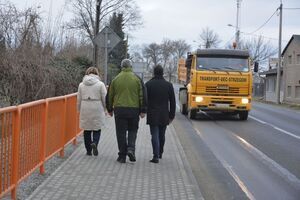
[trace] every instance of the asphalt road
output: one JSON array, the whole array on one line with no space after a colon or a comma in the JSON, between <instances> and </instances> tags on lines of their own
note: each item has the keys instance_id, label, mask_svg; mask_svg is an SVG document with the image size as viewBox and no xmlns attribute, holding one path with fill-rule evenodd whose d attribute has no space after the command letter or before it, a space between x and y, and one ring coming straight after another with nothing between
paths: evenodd
<instances>
[{"instance_id":1,"label":"asphalt road","mask_svg":"<svg viewBox=\"0 0 300 200\"><path fill-rule=\"evenodd\" d=\"M239 121L237 117L233 116L225 116L218 114L201 113L197 115L197 119L191 120L177 112L176 119L173 123L177 131L178 136L190 163L202 193L205 199L300 199L300 112L272 105L254 102L252 110L247 121ZM178 88L175 85L175 92Z\"/></svg>"}]
</instances>

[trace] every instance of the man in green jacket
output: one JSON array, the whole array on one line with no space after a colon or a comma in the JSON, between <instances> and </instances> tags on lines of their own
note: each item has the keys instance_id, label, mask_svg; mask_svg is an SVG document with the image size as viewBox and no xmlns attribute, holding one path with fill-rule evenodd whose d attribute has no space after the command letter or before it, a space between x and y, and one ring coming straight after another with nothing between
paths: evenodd
<instances>
[{"instance_id":1,"label":"man in green jacket","mask_svg":"<svg viewBox=\"0 0 300 200\"><path fill-rule=\"evenodd\" d=\"M128 59L124 59L121 63L122 70L112 81L109 87L106 102L107 109L110 116L113 116L114 112L115 119L116 133L119 151L117 161L121 163L126 163L126 155L128 155L130 161L134 162L136 161L135 152L135 146L136 140L139 121L139 115L142 119L145 115L146 111L146 93L143 81L137 76L133 73L132 68L132 62Z\"/></svg>"}]
</instances>

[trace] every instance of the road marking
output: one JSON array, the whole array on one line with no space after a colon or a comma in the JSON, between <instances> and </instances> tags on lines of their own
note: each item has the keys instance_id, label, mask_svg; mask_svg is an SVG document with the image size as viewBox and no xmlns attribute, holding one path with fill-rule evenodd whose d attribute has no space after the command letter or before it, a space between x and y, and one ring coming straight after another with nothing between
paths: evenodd
<instances>
[{"instance_id":1,"label":"road marking","mask_svg":"<svg viewBox=\"0 0 300 200\"><path fill-rule=\"evenodd\" d=\"M234 171L232 168L233 167L229 165L226 161L222 160L221 161L222 164L229 173L237 183L239 186L250 200L255 200L254 196L252 194L247 188L245 185Z\"/></svg>"},{"instance_id":2,"label":"road marking","mask_svg":"<svg viewBox=\"0 0 300 200\"><path fill-rule=\"evenodd\" d=\"M270 168L271 170L283 178L287 181L291 183L295 188L300 188L300 180L293 174L283 167L273 160L256 148L249 143L244 139L234 134L234 137L239 141L243 148L247 150L249 152L255 157Z\"/></svg>"},{"instance_id":3,"label":"road marking","mask_svg":"<svg viewBox=\"0 0 300 200\"><path fill-rule=\"evenodd\" d=\"M252 194L248 189L241 179L238 176L234 171L232 167L233 166L231 166L223 159L218 158L218 156L216 156L219 160L223 166L233 178L242 190L250 200L255 200L254 196ZM192 125L194 129L201 138L202 138L202 135L198 129L192 124ZM214 154L216 155L215 152Z\"/></svg>"},{"instance_id":4,"label":"road marking","mask_svg":"<svg viewBox=\"0 0 300 200\"><path fill-rule=\"evenodd\" d=\"M285 134L295 138L299 140L300 140L300 136L297 136L297 135L290 132L284 130L274 125L259 119L252 116L250 116L248 117L254 119L254 120L266 125L268 125L277 130Z\"/></svg>"},{"instance_id":5,"label":"road marking","mask_svg":"<svg viewBox=\"0 0 300 200\"><path fill-rule=\"evenodd\" d=\"M300 136L298 136L289 132L275 126L273 126L273 128L282 132L286 134L291 136L300 140Z\"/></svg>"},{"instance_id":6,"label":"road marking","mask_svg":"<svg viewBox=\"0 0 300 200\"><path fill-rule=\"evenodd\" d=\"M295 188L298 189L300 188L300 180L293 174L273 160L266 155L262 152L253 146L244 139L240 137L233 132L229 131L229 132L232 136L238 143L243 148L248 152L251 154L258 160L268 167L272 171L276 174L281 177L291 185ZM252 194L248 189L244 183L234 171L232 166L230 166L228 162L223 159L216 156L222 164L223 166L230 174L247 196L251 200L256 198L252 195ZM203 139L203 137L200 131L196 128L194 124L192 124L192 125L194 129L201 138ZM214 152L213 149L212 152Z\"/></svg>"}]
</instances>

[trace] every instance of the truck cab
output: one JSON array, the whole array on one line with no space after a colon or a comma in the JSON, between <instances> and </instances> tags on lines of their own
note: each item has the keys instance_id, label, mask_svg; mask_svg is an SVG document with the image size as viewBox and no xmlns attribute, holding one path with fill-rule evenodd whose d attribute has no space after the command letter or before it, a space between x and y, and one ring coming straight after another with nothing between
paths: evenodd
<instances>
[{"instance_id":1,"label":"truck cab","mask_svg":"<svg viewBox=\"0 0 300 200\"><path fill-rule=\"evenodd\" d=\"M220 49L202 49L192 53L188 53L185 63L186 72L185 87L180 88L179 98L181 106L181 112L188 115L191 119L196 117L197 112L202 111L218 111L224 114L237 114L241 120L247 120L249 112L251 108L252 80L252 73L250 68L249 55L247 51L240 50Z\"/></svg>"}]
</instances>

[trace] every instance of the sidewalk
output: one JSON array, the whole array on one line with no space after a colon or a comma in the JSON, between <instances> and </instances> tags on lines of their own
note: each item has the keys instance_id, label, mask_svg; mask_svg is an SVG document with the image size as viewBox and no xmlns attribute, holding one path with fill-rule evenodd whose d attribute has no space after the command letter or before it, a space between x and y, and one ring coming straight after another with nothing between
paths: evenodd
<instances>
[{"instance_id":1,"label":"sidewalk","mask_svg":"<svg viewBox=\"0 0 300 200\"><path fill-rule=\"evenodd\" d=\"M92 200L97 199L128 199L146 200L151 199L155 200L170 199L202 199L201 194L186 157L175 133L174 127L170 125L167 130L166 137L165 152L159 164L150 163L149 161L152 157L151 138L149 128L145 123L145 119L141 120L136 143L136 152L137 162L131 164L127 156L127 164L122 164L117 162L117 146L114 122L113 118L107 118L107 127L102 130L99 146L99 156L86 156L83 143L66 162L61 166L41 185L36 190L29 198L32 200L65 199L72 200L77 199L79 200L88 199Z\"/></svg>"}]
</instances>

